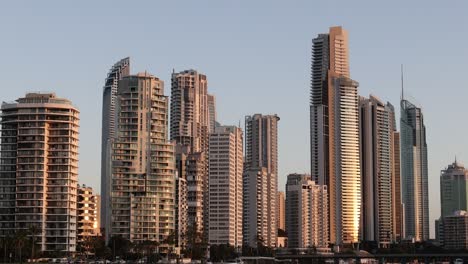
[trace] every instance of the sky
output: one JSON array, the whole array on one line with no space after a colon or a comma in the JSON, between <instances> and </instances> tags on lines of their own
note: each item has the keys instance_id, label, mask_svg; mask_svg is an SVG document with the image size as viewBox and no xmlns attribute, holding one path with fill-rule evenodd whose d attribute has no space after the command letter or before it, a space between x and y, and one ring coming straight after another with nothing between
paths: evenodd
<instances>
[{"instance_id":1,"label":"sky","mask_svg":"<svg viewBox=\"0 0 468 264\"><path fill-rule=\"evenodd\" d=\"M7 1L0 7L0 74L2 82L0 93L0 101L12 101L32 91L54 91L58 96L70 99L80 109L80 147L79 182L100 190L100 149L102 101L102 90L107 72L114 63L123 57L131 56L131 73L147 71L165 81L165 93L170 96L170 75L173 70L195 69L207 75L209 92L216 95L218 121L227 125L243 123L245 115L258 113L279 115L279 187L283 190L287 174L292 172L305 173L310 172L309 107L311 39L320 33L327 33L330 26L342 25L349 33L350 63L351 77L360 83L359 94L366 96L372 94L395 105L399 113L400 83L400 65L404 64L405 93L413 98L423 109L427 133L429 165L430 217L432 237L434 220L440 216L439 174L441 170L454 161L455 155L460 163L468 162L468 124L466 120L468 89L465 78L468 68L467 1L273 1Z\"/></svg>"}]
</instances>

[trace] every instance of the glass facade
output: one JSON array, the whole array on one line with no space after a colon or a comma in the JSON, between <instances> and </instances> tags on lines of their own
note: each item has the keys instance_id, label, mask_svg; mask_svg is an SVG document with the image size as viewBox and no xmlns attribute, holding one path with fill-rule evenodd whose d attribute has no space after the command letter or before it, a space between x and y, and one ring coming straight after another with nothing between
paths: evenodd
<instances>
[{"instance_id":1,"label":"glass facade","mask_svg":"<svg viewBox=\"0 0 468 264\"><path fill-rule=\"evenodd\" d=\"M401 146L401 168L402 202L404 206L404 215L405 237L411 239L418 241L424 241L429 239L429 213L428 190L427 152L426 133L422 110L404 98L401 102L400 136Z\"/></svg>"}]
</instances>

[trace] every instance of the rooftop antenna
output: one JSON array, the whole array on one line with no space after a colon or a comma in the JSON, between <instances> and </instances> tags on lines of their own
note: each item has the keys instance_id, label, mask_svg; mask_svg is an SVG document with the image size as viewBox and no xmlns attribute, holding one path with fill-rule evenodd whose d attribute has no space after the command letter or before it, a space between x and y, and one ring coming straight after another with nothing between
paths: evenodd
<instances>
[{"instance_id":1,"label":"rooftop antenna","mask_svg":"<svg viewBox=\"0 0 468 264\"><path fill-rule=\"evenodd\" d=\"M404 85L403 70L403 64L401 64L401 100L404 100Z\"/></svg>"}]
</instances>

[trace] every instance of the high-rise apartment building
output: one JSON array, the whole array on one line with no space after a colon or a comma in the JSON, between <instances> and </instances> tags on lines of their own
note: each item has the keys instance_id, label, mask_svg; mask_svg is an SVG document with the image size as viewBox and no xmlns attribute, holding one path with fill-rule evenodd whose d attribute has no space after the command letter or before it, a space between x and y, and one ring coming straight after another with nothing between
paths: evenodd
<instances>
[{"instance_id":1,"label":"high-rise apartment building","mask_svg":"<svg viewBox=\"0 0 468 264\"><path fill-rule=\"evenodd\" d=\"M202 74L194 70L187 70L181 72L172 74L171 103L170 138L181 145L190 146L190 152L202 152L208 149L209 113L207 87L207 76Z\"/></svg>"},{"instance_id":2,"label":"high-rise apartment building","mask_svg":"<svg viewBox=\"0 0 468 264\"><path fill-rule=\"evenodd\" d=\"M209 244L214 245L228 244L237 248L242 247L242 201L242 196L243 153L243 147L242 132L240 128L233 126L218 126L209 138L209 182L208 227L208 240Z\"/></svg>"},{"instance_id":3,"label":"high-rise apartment building","mask_svg":"<svg viewBox=\"0 0 468 264\"><path fill-rule=\"evenodd\" d=\"M250 168L246 169L244 166L243 179L243 214L242 218L243 224L243 244L247 245L254 248L258 247L258 243L262 243L266 246L271 246L272 241L267 240L274 228L273 229L268 221L269 217L268 213L273 213L268 210L268 205L269 201L267 197L268 189L268 183L267 181L269 176L265 167L257 168Z\"/></svg>"},{"instance_id":4,"label":"high-rise apartment building","mask_svg":"<svg viewBox=\"0 0 468 264\"><path fill-rule=\"evenodd\" d=\"M277 185L278 179L278 125L279 117L276 115L266 115L256 114L245 118L245 146L244 181L244 222L243 226L244 230L244 244L256 247L260 238L266 247L275 247L277 240L277 193L278 189Z\"/></svg>"},{"instance_id":5,"label":"high-rise apartment building","mask_svg":"<svg viewBox=\"0 0 468 264\"><path fill-rule=\"evenodd\" d=\"M401 103L400 135L401 169L402 203L404 207L404 228L406 238L413 239L416 241L424 241L429 239L429 212L428 189L428 171L427 154L426 131L423 115L421 108L416 106L406 99L402 98Z\"/></svg>"},{"instance_id":6,"label":"high-rise apartment building","mask_svg":"<svg viewBox=\"0 0 468 264\"><path fill-rule=\"evenodd\" d=\"M100 196L94 193L92 188L84 185L78 185L77 208L77 243L83 242L86 238L98 236L100 235L100 225L99 221L100 207L99 209L100 201L99 203Z\"/></svg>"},{"instance_id":7,"label":"high-rise apartment building","mask_svg":"<svg viewBox=\"0 0 468 264\"><path fill-rule=\"evenodd\" d=\"M116 129L116 137L113 142L112 155L112 181L111 204L112 213L111 236L121 236L134 242L139 242L149 240L161 243L175 230L175 169L174 144L167 141L168 106L169 100L164 94L164 84L160 79L145 72L123 77L118 83L116 114L118 119ZM162 248L166 245L162 244Z\"/></svg>"},{"instance_id":8,"label":"high-rise apartment building","mask_svg":"<svg viewBox=\"0 0 468 264\"><path fill-rule=\"evenodd\" d=\"M15 231L28 229L34 226L38 231L36 235L36 240L41 251L58 252L56 251L72 252L76 250L77 207L78 144L79 112L69 100L57 97L52 93L29 93L13 102L1 104L1 117L0 187L0 236L12 236Z\"/></svg>"},{"instance_id":9,"label":"high-rise apartment building","mask_svg":"<svg viewBox=\"0 0 468 264\"><path fill-rule=\"evenodd\" d=\"M101 193L102 197L101 206L101 215L103 219L100 223L101 227L105 228L106 239L109 239L110 217L110 207L111 173L110 169L111 163L111 155L112 141L116 136L116 125L117 121L116 106L118 82L124 76L130 75L130 58L127 57L117 62L110 70L105 81L103 92L102 117L101 153Z\"/></svg>"},{"instance_id":10,"label":"high-rise apartment building","mask_svg":"<svg viewBox=\"0 0 468 264\"><path fill-rule=\"evenodd\" d=\"M451 164L447 168L441 171L440 180L441 213L441 217L453 215L455 211L464 210L462 211L467 211L468 199L467 191L468 187L468 170L460 163L456 160Z\"/></svg>"},{"instance_id":11,"label":"high-rise apartment building","mask_svg":"<svg viewBox=\"0 0 468 264\"><path fill-rule=\"evenodd\" d=\"M209 100L210 96L207 93L207 80L206 76L194 70L187 70L181 72L172 74L171 91L171 103L170 138L176 142L177 146L177 150L176 157L180 157L180 150L186 155L186 160L185 164L179 161L175 163L179 166L186 166L185 170L178 167L177 171L186 173L177 176L186 179L187 189L187 202L188 228L194 229L201 234L208 223L204 219L207 213L205 206L208 203L206 194L207 192L208 170L208 137L210 129L210 115L214 115L214 97Z\"/></svg>"},{"instance_id":12,"label":"high-rise apartment building","mask_svg":"<svg viewBox=\"0 0 468 264\"><path fill-rule=\"evenodd\" d=\"M208 113L209 123L208 129L209 127L209 133L213 133L215 130L217 120L216 109L216 99L214 95L207 94L208 109Z\"/></svg>"},{"instance_id":13,"label":"high-rise apartment building","mask_svg":"<svg viewBox=\"0 0 468 264\"><path fill-rule=\"evenodd\" d=\"M199 233L203 233L209 220L206 219L207 209L205 205L208 203L207 198L208 178L207 171L208 167L207 152L197 152L193 153L189 153L187 158L186 167L187 173L186 177L187 181L187 191L188 227Z\"/></svg>"},{"instance_id":14,"label":"high-rise apartment building","mask_svg":"<svg viewBox=\"0 0 468 264\"><path fill-rule=\"evenodd\" d=\"M324 185L318 185L311 179L310 175L300 174L289 174L286 186L286 231L288 235L288 248L309 248L313 247L324 248L328 247L328 204L327 187Z\"/></svg>"},{"instance_id":15,"label":"high-rise apartment building","mask_svg":"<svg viewBox=\"0 0 468 264\"><path fill-rule=\"evenodd\" d=\"M379 247L388 247L393 240L393 188L394 146L393 137L395 120L394 119L394 107L389 103L386 104L376 97L371 95L368 99L363 97L360 98L360 110L361 166L362 198L361 219L361 228L362 239L366 241L375 241Z\"/></svg>"},{"instance_id":16,"label":"high-rise apartment building","mask_svg":"<svg viewBox=\"0 0 468 264\"><path fill-rule=\"evenodd\" d=\"M279 191L278 193L277 204L277 217L278 229L285 230L285 194L283 191Z\"/></svg>"},{"instance_id":17,"label":"high-rise apartment building","mask_svg":"<svg viewBox=\"0 0 468 264\"><path fill-rule=\"evenodd\" d=\"M328 34L319 34L317 38L313 39L312 53L310 119L311 131L311 176L320 185L326 185L329 197L330 233L330 243L337 245L359 242L359 230L361 195L359 144L359 118L357 89L358 83L350 79L349 66L348 33L340 27L332 27Z\"/></svg>"},{"instance_id":18,"label":"high-rise apartment building","mask_svg":"<svg viewBox=\"0 0 468 264\"><path fill-rule=\"evenodd\" d=\"M176 177L176 182L175 217L175 227L176 233L175 242L175 246L181 249L185 247L187 239L186 240L187 230L187 215L188 211L187 204L187 188L186 179L182 178Z\"/></svg>"},{"instance_id":19,"label":"high-rise apartment building","mask_svg":"<svg viewBox=\"0 0 468 264\"><path fill-rule=\"evenodd\" d=\"M184 249L187 242L188 212L187 193L188 195L187 186L187 179L183 176L186 176L186 171L187 153L186 148L178 144L175 151L176 155L176 170L175 211L175 232L176 230L175 243L176 247L180 249Z\"/></svg>"},{"instance_id":20,"label":"high-rise apartment building","mask_svg":"<svg viewBox=\"0 0 468 264\"><path fill-rule=\"evenodd\" d=\"M396 241L400 241L404 236L403 213L403 208L401 200L401 184L400 151L400 133L396 131L396 121L394 125L395 130L392 134L393 140L393 149L392 188L392 203L393 221L392 219L393 227L393 237Z\"/></svg>"}]
</instances>

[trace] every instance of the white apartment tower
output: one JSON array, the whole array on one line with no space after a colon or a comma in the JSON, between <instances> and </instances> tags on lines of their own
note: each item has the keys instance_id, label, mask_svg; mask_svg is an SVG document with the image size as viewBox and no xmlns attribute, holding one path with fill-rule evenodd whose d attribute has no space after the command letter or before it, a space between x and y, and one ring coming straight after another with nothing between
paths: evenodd
<instances>
[{"instance_id":1,"label":"white apartment tower","mask_svg":"<svg viewBox=\"0 0 468 264\"><path fill-rule=\"evenodd\" d=\"M277 240L277 193L278 189L277 185L278 179L278 125L279 117L276 115L268 115L254 114L256 115L246 117L245 122L245 153L244 174L243 178L244 190L244 208L243 219L244 239L243 243L256 248L258 241L263 241L264 246L271 247L275 247Z\"/></svg>"},{"instance_id":2,"label":"white apartment tower","mask_svg":"<svg viewBox=\"0 0 468 264\"><path fill-rule=\"evenodd\" d=\"M243 149L243 145L242 132L240 128L233 126L218 126L209 138L209 188L208 223L209 227L208 232L208 242L212 245L228 244L237 248L242 247L242 198Z\"/></svg>"},{"instance_id":3,"label":"white apartment tower","mask_svg":"<svg viewBox=\"0 0 468 264\"><path fill-rule=\"evenodd\" d=\"M171 140L175 140L178 144L190 146L190 152L202 152L208 149L209 113L207 88L208 84L206 75L201 74L194 70L188 70L172 74L171 99L171 105L170 136Z\"/></svg>"},{"instance_id":4,"label":"white apartment tower","mask_svg":"<svg viewBox=\"0 0 468 264\"><path fill-rule=\"evenodd\" d=\"M394 236L393 223L394 210L393 205L394 156L393 149L394 144L393 134L395 129L394 108L390 103L386 104L373 95L368 98L360 97L360 115L361 157L362 195L361 222L361 229L362 239L366 241L376 241L379 247L388 247L393 240Z\"/></svg>"},{"instance_id":5,"label":"white apartment tower","mask_svg":"<svg viewBox=\"0 0 468 264\"><path fill-rule=\"evenodd\" d=\"M203 233L207 223L205 219L207 212L205 206L207 202L206 198L208 174L208 137L210 130L210 115L215 113L210 111L214 111L214 97L210 108L208 90L207 76L194 70L188 70L176 73L173 71L171 79L171 103L170 138L176 142L176 157L183 157L179 154L187 155L185 165L179 161L176 162L177 166L186 166L184 169L177 167L177 171L186 173L177 176L186 179L187 199L187 211L188 227L185 229L195 229L196 232Z\"/></svg>"},{"instance_id":6,"label":"white apartment tower","mask_svg":"<svg viewBox=\"0 0 468 264\"><path fill-rule=\"evenodd\" d=\"M69 100L57 97L52 93L29 93L13 102L9 103L3 102L1 108L1 122L0 187L0 236L12 236L15 231L28 229L34 227L38 230L36 240L41 251L57 252L55 251L70 252L76 251L77 209L78 142L79 126L79 112Z\"/></svg>"},{"instance_id":7,"label":"white apartment tower","mask_svg":"<svg viewBox=\"0 0 468 264\"><path fill-rule=\"evenodd\" d=\"M127 57L114 64L108 73L103 90L102 119L101 151L101 195L102 197L100 213L102 220L100 223L101 227L105 228L106 239L109 240L110 220L110 203L111 181L111 172L110 170L112 153L111 152L113 139L116 137L116 128L117 118L116 107L118 83L121 78L130 74L130 58Z\"/></svg>"},{"instance_id":8,"label":"white apartment tower","mask_svg":"<svg viewBox=\"0 0 468 264\"><path fill-rule=\"evenodd\" d=\"M138 242L150 240L162 243L174 230L175 214L175 176L174 145L167 140L168 105L169 99L164 94L164 84L160 79L145 72L134 75L125 76L118 83L117 115L118 119L116 130L116 137L113 143L112 158L111 226L110 235L115 236L121 236L133 242ZM161 248L168 246L161 244Z\"/></svg>"},{"instance_id":9,"label":"white apartment tower","mask_svg":"<svg viewBox=\"0 0 468 264\"><path fill-rule=\"evenodd\" d=\"M310 175L300 174L289 174L286 186L286 231L288 235L288 248L299 248L303 249L313 247L324 248L328 247L328 204L327 187L323 185L318 185L311 179Z\"/></svg>"}]
</instances>

